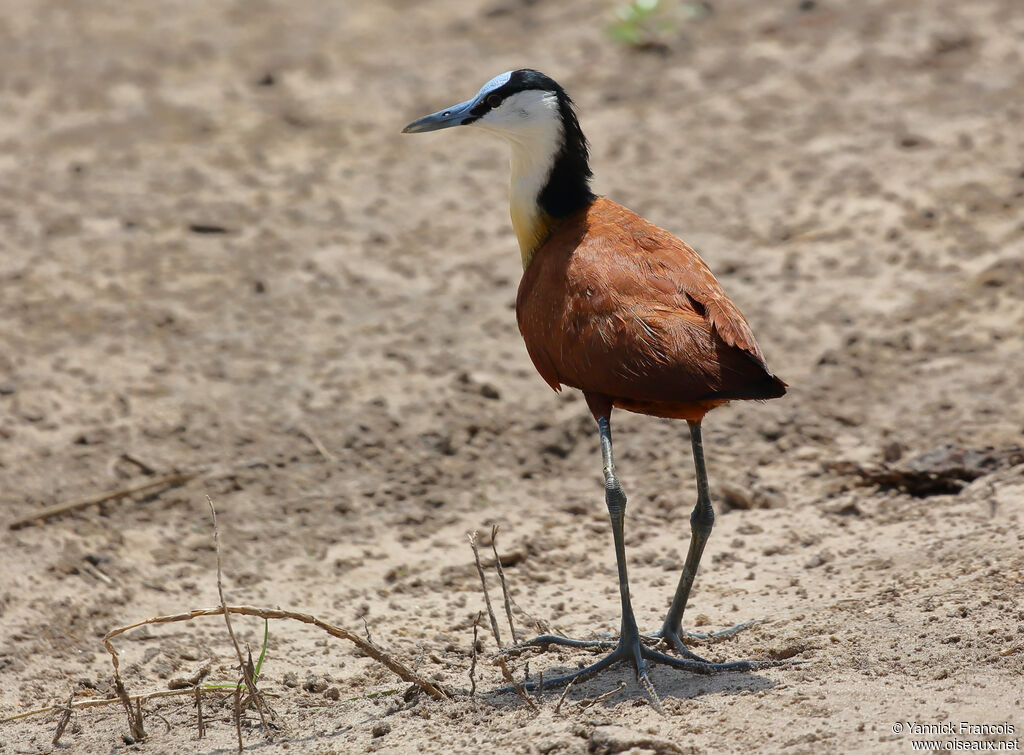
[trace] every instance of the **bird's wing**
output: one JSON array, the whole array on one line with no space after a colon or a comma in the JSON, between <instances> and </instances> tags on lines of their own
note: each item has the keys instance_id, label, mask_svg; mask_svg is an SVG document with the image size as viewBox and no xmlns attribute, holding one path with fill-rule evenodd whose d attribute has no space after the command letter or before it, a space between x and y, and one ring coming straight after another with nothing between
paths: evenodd
<instances>
[{"instance_id":1,"label":"bird's wing","mask_svg":"<svg viewBox=\"0 0 1024 755\"><path fill-rule=\"evenodd\" d=\"M696 400L706 396L742 392L743 386L764 376L763 361L744 318L722 293L707 268L693 252L669 259L661 249L652 254L636 248L626 255L619 244L614 255L602 243L579 249L579 268L587 271L578 281L560 330L570 336L555 354L550 348L543 354L570 383L615 396L657 401Z\"/></svg>"},{"instance_id":2,"label":"bird's wing","mask_svg":"<svg viewBox=\"0 0 1024 755\"><path fill-rule=\"evenodd\" d=\"M679 303L679 295L687 297L689 306L681 307L680 315L688 317L691 310L704 317L721 339L727 344L745 352L767 369L763 354L745 317L727 296L718 281L696 251L671 234L640 219L647 228L634 229L633 237L637 249L643 251L639 263L645 273L646 281L651 290L671 295L674 303Z\"/></svg>"},{"instance_id":3,"label":"bird's wing","mask_svg":"<svg viewBox=\"0 0 1024 755\"><path fill-rule=\"evenodd\" d=\"M724 342L747 353L764 367L765 360L747 321L738 308L732 303L711 271L695 250L675 236L615 202L599 198L590 217L588 232L578 250L590 258L589 265L592 269L606 268L613 277L609 282L620 294L621 300L650 303L668 317L673 310L686 320L692 320L694 313L704 319Z\"/></svg>"}]
</instances>

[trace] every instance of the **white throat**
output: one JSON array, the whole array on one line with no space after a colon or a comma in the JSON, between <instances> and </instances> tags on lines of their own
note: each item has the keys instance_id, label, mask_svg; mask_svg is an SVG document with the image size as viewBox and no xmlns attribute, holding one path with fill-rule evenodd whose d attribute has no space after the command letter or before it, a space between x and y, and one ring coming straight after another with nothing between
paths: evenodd
<instances>
[{"instance_id":1,"label":"white throat","mask_svg":"<svg viewBox=\"0 0 1024 755\"><path fill-rule=\"evenodd\" d=\"M556 95L550 91L526 90L510 96L498 107L473 124L508 139L511 147L510 213L525 267L550 230L549 220L538 204L539 196L547 184L557 155L563 144L563 128Z\"/></svg>"}]
</instances>

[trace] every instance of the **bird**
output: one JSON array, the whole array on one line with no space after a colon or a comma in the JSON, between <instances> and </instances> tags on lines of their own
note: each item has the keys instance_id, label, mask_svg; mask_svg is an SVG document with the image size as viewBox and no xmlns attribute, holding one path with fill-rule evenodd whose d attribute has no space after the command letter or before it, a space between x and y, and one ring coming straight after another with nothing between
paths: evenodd
<instances>
[{"instance_id":1,"label":"bird","mask_svg":"<svg viewBox=\"0 0 1024 755\"><path fill-rule=\"evenodd\" d=\"M619 204L592 192L588 142L581 128L573 100L557 82L537 70L525 68L502 73L486 83L473 98L416 120L402 130L408 134L465 126L503 137L510 145L510 214L524 269L516 300L516 318L530 358L543 380L557 392L568 386L581 391L597 425L603 465L605 500L611 523L621 606L620 634L616 642L578 640L551 634L540 635L522 645L613 648L602 659L578 671L525 684L526 689L560 687L588 678L620 662L630 662L639 681L651 692L649 669L656 663L699 673L757 670L777 661L710 662L686 648L682 619L698 567L715 521L700 429L707 412L731 401L774 399L786 394L787 384L772 373L748 323L696 251L680 239ZM690 544L679 582L661 629L652 635L640 634L631 601L624 541L624 524L627 499L617 474L612 447L611 416L615 408L639 414L687 421L696 475L696 502L690 518Z\"/></svg>"}]
</instances>

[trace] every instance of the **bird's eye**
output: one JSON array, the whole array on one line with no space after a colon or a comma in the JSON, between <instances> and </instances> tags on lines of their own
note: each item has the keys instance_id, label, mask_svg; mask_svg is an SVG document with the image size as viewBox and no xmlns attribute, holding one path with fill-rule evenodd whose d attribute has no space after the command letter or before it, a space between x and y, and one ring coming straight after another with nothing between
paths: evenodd
<instances>
[{"instance_id":1,"label":"bird's eye","mask_svg":"<svg viewBox=\"0 0 1024 755\"><path fill-rule=\"evenodd\" d=\"M486 98L486 104L492 108L496 108L501 104L502 100L498 95L492 94Z\"/></svg>"}]
</instances>

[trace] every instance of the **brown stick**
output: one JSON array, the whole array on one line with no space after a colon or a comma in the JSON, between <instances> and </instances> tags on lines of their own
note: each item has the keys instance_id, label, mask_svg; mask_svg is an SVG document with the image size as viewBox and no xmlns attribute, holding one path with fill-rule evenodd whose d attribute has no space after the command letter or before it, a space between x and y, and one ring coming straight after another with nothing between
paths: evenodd
<instances>
[{"instance_id":1,"label":"brown stick","mask_svg":"<svg viewBox=\"0 0 1024 755\"><path fill-rule=\"evenodd\" d=\"M166 733L170 733L172 728L170 722L162 715L157 711L154 710L149 713L150 716L155 716L165 724L166 729ZM141 710L141 702L137 703L139 704Z\"/></svg>"},{"instance_id":2,"label":"brown stick","mask_svg":"<svg viewBox=\"0 0 1024 755\"><path fill-rule=\"evenodd\" d=\"M512 617L511 601L503 569L496 545L496 538L498 531L498 525L493 525L491 533L491 544L495 559L496 568L500 581L504 598L504 606L508 623L510 628L513 644L518 644L518 640Z\"/></svg>"},{"instance_id":3,"label":"brown stick","mask_svg":"<svg viewBox=\"0 0 1024 755\"><path fill-rule=\"evenodd\" d=\"M222 580L222 562L220 545L219 530L217 524L216 511L211 498L208 494L206 497L211 511L213 522L217 570L217 586L227 630L235 650L241 672L249 693L249 697L252 701L260 717L264 732L269 735L269 727L264 712L265 704L256 685L256 681L251 662L247 665L242 656L241 651L230 621L230 613L226 609Z\"/></svg>"},{"instance_id":4,"label":"brown stick","mask_svg":"<svg viewBox=\"0 0 1024 755\"><path fill-rule=\"evenodd\" d=\"M241 709L240 700L242 680L240 679L236 685L234 691L234 699L233 712L237 735L238 745L238 750L241 754L243 750L243 744L241 728Z\"/></svg>"},{"instance_id":5,"label":"brown stick","mask_svg":"<svg viewBox=\"0 0 1024 755\"><path fill-rule=\"evenodd\" d=\"M73 712L72 703L74 699L74 691L69 696L67 702L63 708L63 712L57 726L51 742L51 746L56 747L66 728L71 719Z\"/></svg>"},{"instance_id":6,"label":"brown stick","mask_svg":"<svg viewBox=\"0 0 1024 755\"><path fill-rule=\"evenodd\" d=\"M69 707L74 710L120 704L124 704L120 697L86 700L74 702L69 706L64 704L44 707L23 712L0 720L0 723L6 723L20 719L48 713L59 710L63 711ZM130 701L135 702L167 697L171 697L194 694L193 689L179 689L175 690L162 690L154 692L130 696ZM220 689L214 688L204 690L205 693L222 694L233 694L233 689L226 688Z\"/></svg>"},{"instance_id":7,"label":"brown stick","mask_svg":"<svg viewBox=\"0 0 1024 755\"><path fill-rule=\"evenodd\" d=\"M178 486L199 476L201 472L194 471L169 474L148 482L68 502L56 504L36 511L27 516L8 522L8 529L15 530L93 505L126 497L138 493L161 488Z\"/></svg>"},{"instance_id":8,"label":"brown stick","mask_svg":"<svg viewBox=\"0 0 1024 755\"><path fill-rule=\"evenodd\" d=\"M497 662L506 681L510 683L517 693L532 710L536 712L540 710L535 701L526 692L520 684L513 676L508 668L506 661L502 658L498 658Z\"/></svg>"},{"instance_id":9,"label":"brown stick","mask_svg":"<svg viewBox=\"0 0 1024 755\"><path fill-rule=\"evenodd\" d=\"M566 686L563 691L562 695L560 696L559 700L554 709L555 714L559 713L562 706L570 690L575 683L576 679L572 679Z\"/></svg>"},{"instance_id":10,"label":"brown stick","mask_svg":"<svg viewBox=\"0 0 1024 755\"><path fill-rule=\"evenodd\" d=\"M617 688L594 698L589 698L584 700L579 703L579 707L583 710L603 701L620 692L627 687L627 682L622 682Z\"/></svg>"},{"instance_id":11,"label":"brown stick","mask_svg":"<svg viewBox=\"0 0 1024 755\"><path fill-rule=\"evenodd\" d=\"M471 547L473 551L477 571L481 581L484 597L493 635L499 649L502 647L498 626L493 610L488 591L485 576L480 559L477 543L478 532L475 531L468 536Z\"/></svg>"},{"instance_id":12,"label":"brown stick","mask_svg":"<svg viewBox=\"0 0 1024 755\"><path fill-rule=\"evenodd\" d=\"M337 457L326 449L318 437L305 427L296 427L298 434L306 438L312 444L319 454L329 461L333 462L337 462Z\"/></svg>"},{"instance_id":13,"label":"brown stick","mask_svg":"<svg viewBox=\"0 0 1024 755\"><path fill-rule=\"evenodd\" d=\"M212 661L208 661L194 673L188 677L176 677L171 679L168 683L168 689L190 689L199 685L203 680L212 670Z\"/></svg>"},{"instance_id":14,"label":"brown stick","mask_svg":"<svg viewBox=\"0 0 1024 755\"><path fill-rule=\"evenodd\" d=\"M186 613L149 618L112 630L106 634L103 640L116 671L119 665L118 654L111 641L115 637L134 629L147 625L185 621L190 621L203 616L221 616L225 610L233 614L253 616L265 619L288 619L315 626L334 637L352 642L366 655L379 662L405 681L414 684L436 699L443 700L450 699L448 694L376 645L348 630L325 622L312 615L279 609L270 609L248 606L227 606L207 609L196 609Z\"/></svg>"},{"instance_id":15,"label":"brown stick","mask_svg":"<svg viewBox=\"0 0 1024 755\"><path fill-rule=\"evenodd\" d=\"M129 452L126 452L121 454L120 458L135 465L145 473L151 475L157 473L157 469L139 457Z\"/></svg>"},{"instance_id":16,"label":"brown stick","mask_svg":"<svg viewBox=\"0 0 1024 755\"><path fill-rule=\"evenodd\" d=\"M202 706L202 688L197 682L194 688L196 712L198 735L198 739L202 739L205 734L205 725Z\"/></svg>"},{"instance_id":17,"label":"brown stick","mask_svg":"<svg viewBox=\"0 0 1024 755\"><path fill-rule=\"evenodd\" d=\"M479 622L482 616L481 612L478 612L473 623L473 636L471 652L471 665L469 671L469 676L471 683L471 697L475 698L476 690L476 686L475 671L477 663L477 647Z\"/></svg>"},{"instance_id":18,"label":"brown stick","mask_svg":"<svg viewBox=\"0 0 1024 755\"><path fill-rule=\"evenodd\" d=\"M133 710L132 703L132 699L128 694L123 682L115 667L115 690L119 699L125 710L129 725L129 734L136 741L140 741L146 738L145 730L141 713L141 699L135 698L136 707Z\"/></svg>"}]
</instances>

